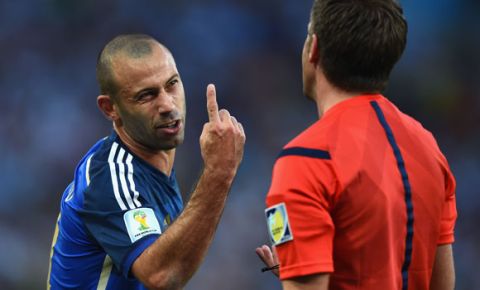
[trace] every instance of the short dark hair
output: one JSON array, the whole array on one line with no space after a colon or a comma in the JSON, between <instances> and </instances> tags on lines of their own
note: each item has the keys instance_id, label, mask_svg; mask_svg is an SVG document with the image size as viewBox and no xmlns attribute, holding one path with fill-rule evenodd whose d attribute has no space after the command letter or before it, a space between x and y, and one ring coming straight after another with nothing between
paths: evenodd
<instances>
[{"instance_id":1,"label":"short dark hair","mask_svg":"<svg viewBox=\"0 0 480 290\"><path fill-rule=\"evenodd\" d=\"M113 57L120 52L125 53L126 56L133 58L140 58L152 53L152 45L158 41L149 35L141 34L128 34L126 35L119 35L107 43L98 56L96 70L96 74L101 94L108 95L115 99L119 89L114 76L112 65Z\"/></svg>"},{"instance_id":2,"label":"short dark hair","mask_svg":"<svg viewBox=\"0 0 480 290\"><path fill-rule=\"evenodd\" d=\"M317 34L319 57L318 63L329 82L336 87L349 92L361 92L365 93L380 92L386 88L391 70L402 54L406 46L407 24L400 4L393 0L314 0L311 12L311 25L309 33Z\"/></svg>"}]
</instances>

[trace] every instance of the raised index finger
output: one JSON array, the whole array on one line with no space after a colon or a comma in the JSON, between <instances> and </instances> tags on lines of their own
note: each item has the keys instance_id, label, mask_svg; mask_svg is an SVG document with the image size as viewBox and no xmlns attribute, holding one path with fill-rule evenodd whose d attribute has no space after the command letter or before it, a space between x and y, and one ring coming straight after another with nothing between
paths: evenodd
<instances>
[{"instance_id":1,"label":"raised index finger","mask_svg":"<svg viewBox=\"0 0 480 290\"><path fill-rule=\"evenodd\" d=\"M212 83L207 86L207 107L209 119L209 121L214 122L220 122L219 112L218 109L218 105L216 99L216 94L215 87Z\"/></svg>"}]
</instances>

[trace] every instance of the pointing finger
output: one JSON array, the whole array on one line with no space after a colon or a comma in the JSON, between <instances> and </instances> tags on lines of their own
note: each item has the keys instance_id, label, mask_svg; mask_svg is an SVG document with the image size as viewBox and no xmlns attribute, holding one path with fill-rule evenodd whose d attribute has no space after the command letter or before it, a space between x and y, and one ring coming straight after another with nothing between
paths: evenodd
<instances>
[{"instance_id":1,"label":"pointing finger","mask_svg":"<svg viewBox=\"0 0 480 290\"><path fill-rule=\"evenodd\" d=\"M218 110L218 106L216 98L216 92L215 87L212 83L207 86L207 107L209 119L210 122L219 122L220 118Z\"/></svg>"}]
</instances>

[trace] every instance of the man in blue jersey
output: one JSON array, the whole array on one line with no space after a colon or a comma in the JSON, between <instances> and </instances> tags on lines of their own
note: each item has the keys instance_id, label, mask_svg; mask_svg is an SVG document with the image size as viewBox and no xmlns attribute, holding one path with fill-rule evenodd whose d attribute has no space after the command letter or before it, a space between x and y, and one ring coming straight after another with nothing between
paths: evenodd
<instances>
[{"instance_id":1,"label":"man in blue jersey","mask_svg":"<svg viewBox=\"0 0 480 290\"><path fill-rule=\"evenodd\" d=\"M113 131L111 135L97 142L85 155L76 168L74 180L67 188L62 196L60 213L53 241L47 289L179 289L183 287L199 266L211 242L222 212L228 192L242 158L245 135L242 125L226 110L218 110L214 85L207 86L207 105L209 120L204 126L200 139L201 152L204 163L204 170L184 210L173 168L176 147L183 142L185 121L185 99L183 85L173 57L168 49L149 36L143 35L122 35L115 38L106 45L100 54L97 65L97 77L101 92L97 99L98 107L113 124Z\"/></svg>"}]
</instances>

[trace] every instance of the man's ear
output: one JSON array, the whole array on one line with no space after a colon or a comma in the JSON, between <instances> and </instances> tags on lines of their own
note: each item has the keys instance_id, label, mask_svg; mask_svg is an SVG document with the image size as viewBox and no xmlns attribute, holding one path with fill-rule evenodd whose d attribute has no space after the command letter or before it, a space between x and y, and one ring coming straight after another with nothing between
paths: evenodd
<instances>
[{"instance_id":1,"label":"man's ear","mask_svg":"<svg viewBox=\"0 0 480 290\"><path fill-rule=\"evenodd\" d=\"M117 107L112 99L109 95L99 95L97 98L97 105L104 115L110 120L115 122L116 121L120 118L117 111Z\"/></svg>"},{"instance_id":2,"label":"man's ear","mask_svg":"<svg viewBox=\"0 0 480 290\"><path fill-rule=\"evenodd\" d=\"M308 57L309 62L316 65L318 61L318 54L319 56L318 47L318 39L316 34L314 32L310 37L312 38L310 42Z\"/></svg>"}]
</instances>

